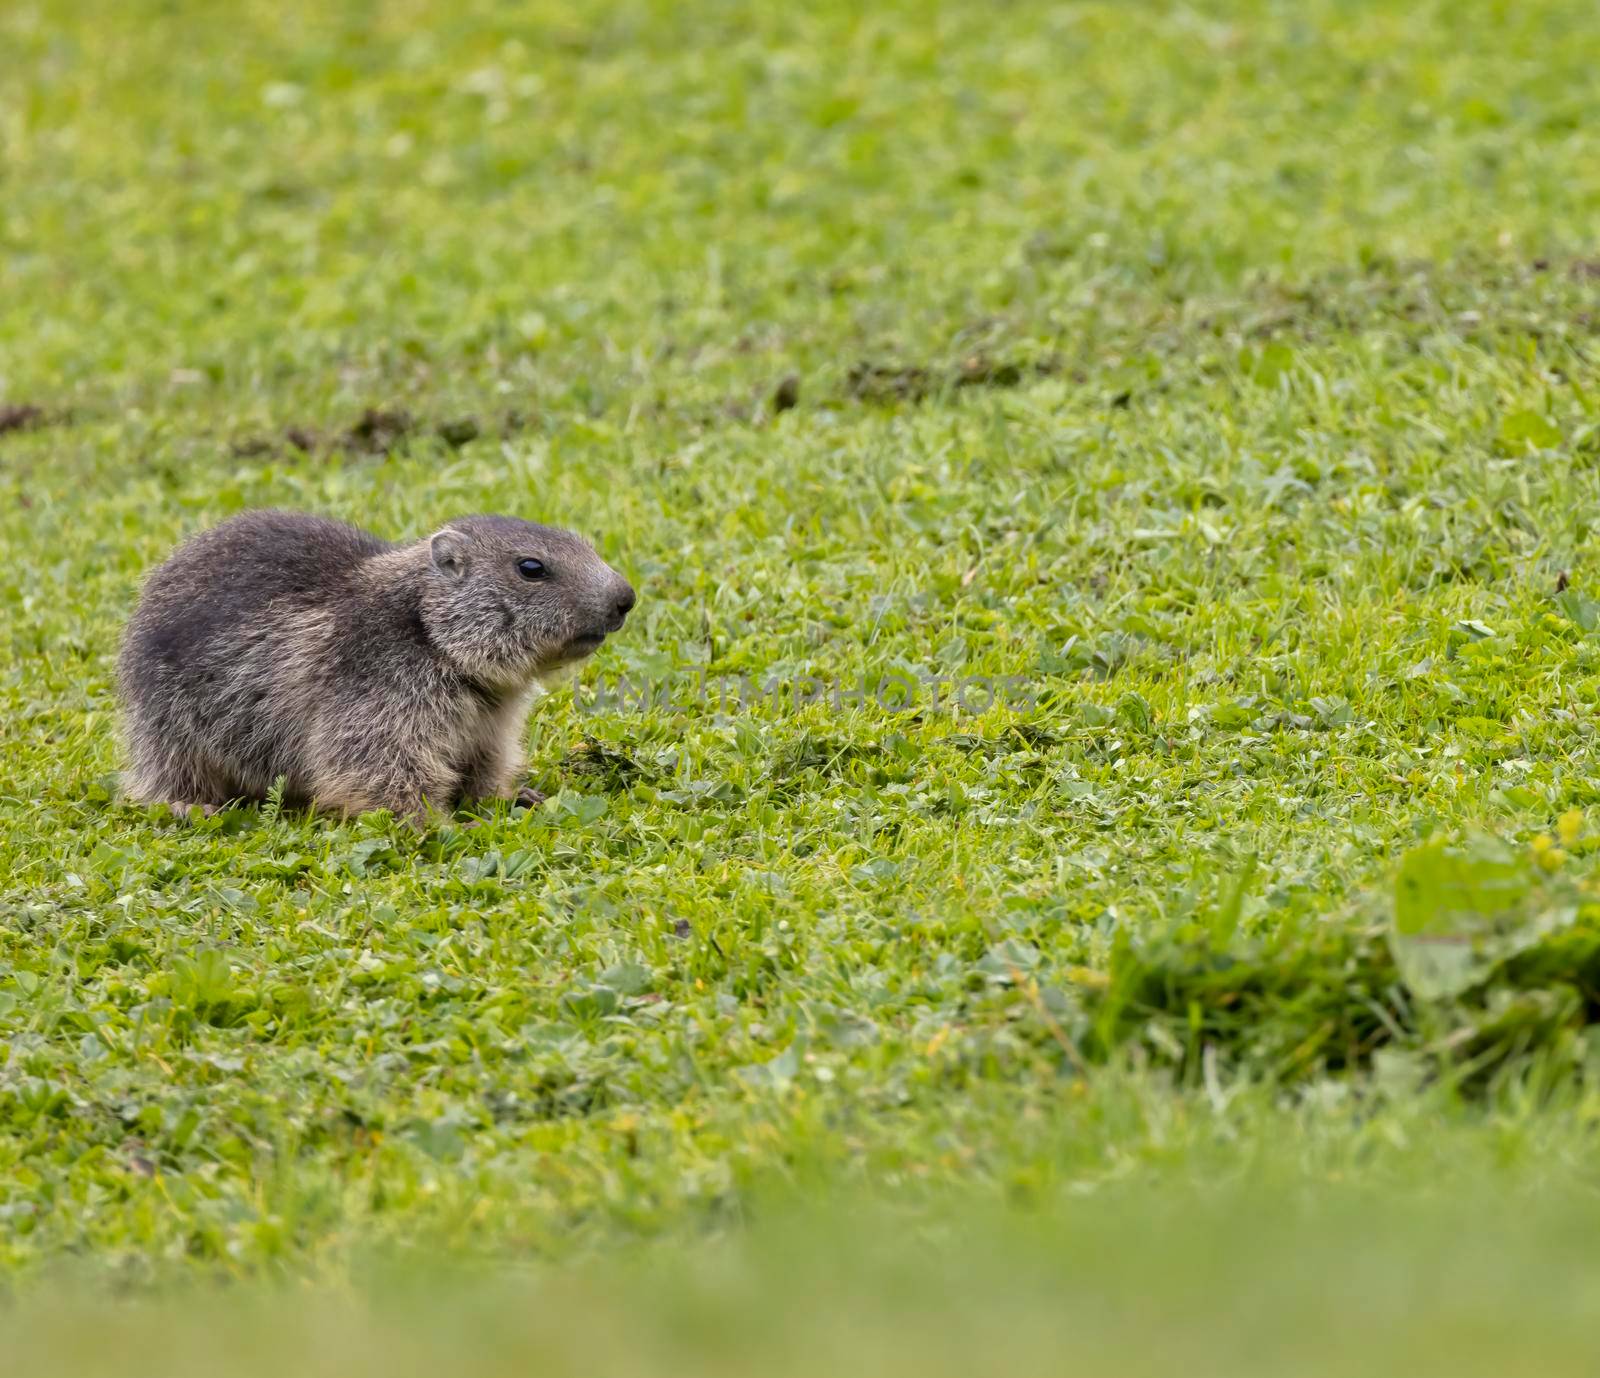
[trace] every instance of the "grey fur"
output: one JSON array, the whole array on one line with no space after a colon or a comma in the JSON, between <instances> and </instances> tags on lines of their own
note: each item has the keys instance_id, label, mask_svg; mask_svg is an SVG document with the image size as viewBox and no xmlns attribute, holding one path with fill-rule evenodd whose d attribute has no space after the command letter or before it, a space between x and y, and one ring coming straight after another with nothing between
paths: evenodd
<instances>
[{"instance_id":1,"label":"grey fur","mask_svg":"<svg viewBox=\"0 0 1600 1378\"><path fill-rule=\"evenodd\" d=\"M117 668L130 762L124 790L132 801L211 805L264 797L281 776L287 800L353 813L383 807L414 819L468 797L513 795L522 765L521 738L527 707L537 684L590 654L622 624L635 599L632 587L581 538L566 531L501 516L465 516L418 542L394 545L350 526L296 512L255 511L242 514L189 540L150 576L126 633ZM517 570L524 557L544 562L545 578L529 582Z\"/></svg>"}]
</instances>

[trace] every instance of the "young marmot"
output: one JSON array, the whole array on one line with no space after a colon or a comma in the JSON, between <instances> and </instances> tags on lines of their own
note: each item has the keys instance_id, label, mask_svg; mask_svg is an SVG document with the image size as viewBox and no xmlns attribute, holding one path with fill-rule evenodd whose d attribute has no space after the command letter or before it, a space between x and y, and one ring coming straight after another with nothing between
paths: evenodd
<instances>
[{"instance_id":1,"label":"young marmot","mask_svg":"<svg viewBox=\"0 0 1600 1378\"><path fill-rule=\"evenodd\" d=\"M353 814L382 807L414 820L470 797L513 797L522 765L521 736L533 687L593 653L635 605L634 590L585 540L569 532L499 515L465 517L412 544L392 544L352 527L304 514L255 510L193 537L150 576L126 633L117 668L131 762L124 789L132 801L206 806L264 797L281 777L285 799Z\"/></svg>"}]
</instances>

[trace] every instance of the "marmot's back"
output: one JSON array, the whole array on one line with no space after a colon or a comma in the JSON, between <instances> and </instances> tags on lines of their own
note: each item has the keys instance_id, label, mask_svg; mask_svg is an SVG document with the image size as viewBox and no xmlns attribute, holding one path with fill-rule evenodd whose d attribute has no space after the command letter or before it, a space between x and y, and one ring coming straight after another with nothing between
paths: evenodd
<instances>
[{"instance_id":1,"label":"marmot's back","mask_svg":"<svg viewBox=\"0 0 1600 1378\"><path fill-rule=\"evenodd\" d=\"M289 598L309 604L319 602L348 579L352 566L390 548L388 543L350 526L314 516L274 511L251 511L202 532L183 544L148 580L130 625L121 664L124 673L135 673L146 660L171 669L194 665L237 636L276 599Z\"/></svg>"},{"instance_id":2,"label":"marmot's back","mask_svg":"<svg viewBox=\"0 0 1600 1378\"><path fill-rule=\"evenodd\" d=\"M391 548L389 543L351 526L315 516L270 510L246 512L189 539L149 578L143 598L176 592L185 598L196 597L218 601L235 610L286 595L314 598L321 592L342 585L355 564Z\"/></svg>"}]
</instances>

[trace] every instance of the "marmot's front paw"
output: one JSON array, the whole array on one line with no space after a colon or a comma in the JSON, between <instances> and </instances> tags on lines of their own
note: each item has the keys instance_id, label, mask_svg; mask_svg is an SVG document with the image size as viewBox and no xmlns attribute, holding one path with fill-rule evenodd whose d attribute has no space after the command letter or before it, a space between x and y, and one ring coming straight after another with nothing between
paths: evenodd
<instances>
[{"instance_id":1,"label":"marmot's front paw","mask_svg":"<svg viewBox=\"0 0 1600 1378\"><path fill-rule=\"evenodd\" d=\"M546 796L542 793L530 787L521 787L513 798L513 803L528 808L534 808L545 802Z\"/></svg>"}]
</instances>

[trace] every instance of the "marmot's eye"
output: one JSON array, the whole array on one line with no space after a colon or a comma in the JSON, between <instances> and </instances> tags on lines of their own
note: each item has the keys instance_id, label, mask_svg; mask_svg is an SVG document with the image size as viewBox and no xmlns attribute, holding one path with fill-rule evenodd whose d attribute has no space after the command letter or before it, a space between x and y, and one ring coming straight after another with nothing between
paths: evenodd
<instances>
[{"instance_id":1,"label":"marmot's eye","mask_svg":"<svg viewBox=\"0 0 1600 1378\"><path fill-rule=\"evenodd\" d=\"M542 579L546 576L546 568L542 561L534 558L522 558L517 563L517 569L522 578L532 581Z\"/></svg>"}]
</instances>

